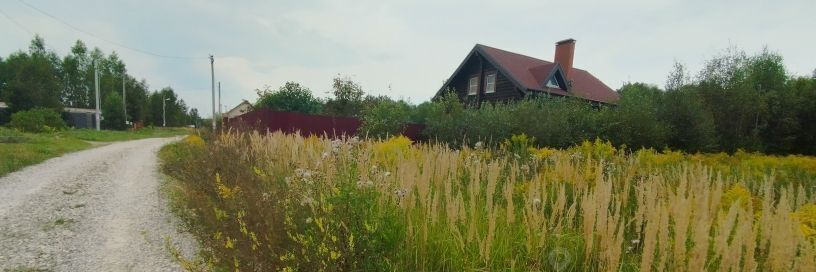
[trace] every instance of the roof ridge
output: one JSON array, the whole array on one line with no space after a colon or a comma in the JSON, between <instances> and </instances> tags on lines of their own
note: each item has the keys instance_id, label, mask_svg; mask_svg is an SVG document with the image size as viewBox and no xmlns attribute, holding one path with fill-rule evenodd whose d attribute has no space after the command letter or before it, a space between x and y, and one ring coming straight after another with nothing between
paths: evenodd
<instances>
[{"instance_id":1,"label":"roof ridge","mask_svg":"<svg viewBox=\"0 0 816 272\"><path fill-rule=\"evenodd\" d=\"M545 60L515 52L509 51L502 49L482 44L478 43L475 45L479 46L484 47L491 49L492 49L506 53L512 54L529 58L549 63L547 65L555 63L554 61ZM588 72L588 70L581 68L576 67L572 67L572 69L580 70L586 72Z\"/></svg>"},{"instance_id":2,"label":"roof ridge","mask_svg":"<svg viewBox=\"0 0 816 272\"><path fill-rule=\"evenodd\" d=\"M510 51L482 44L478 44L477 42L477 46L480 46L499 51L505 53L507 53L524 57L533 59L544 62L550 63L554 63L555 62L541 59L527 55Z\"/></svg>"}]
</instances>

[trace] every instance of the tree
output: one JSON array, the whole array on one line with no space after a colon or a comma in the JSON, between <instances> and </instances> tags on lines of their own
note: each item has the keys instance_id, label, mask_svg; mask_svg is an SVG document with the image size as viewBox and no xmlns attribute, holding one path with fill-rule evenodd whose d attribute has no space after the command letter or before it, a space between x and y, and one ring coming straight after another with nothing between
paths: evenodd
<instances>
[{"instance_id":1,"label":"tree","mask_svg":"<svg viewBox=\"0 0 816 272\"><path fill-rule=\"evenodd\" d=\"M102 110L104 119L102 122L103 127L107 129L120 130L126 129L125 119L123 109L123 103L121 95L114 92L112 92L105 97L102 107Z\"/></svg>"},{"instance_id":2,"label":"tree","mask_svg":"<svg viewBox=\"0 0 816 272\"><path fill-rule=\"evenodd\" d=\"M607 115L607 121L610 126L609 137L612 142L619 145L625 145L631 148L663 148L666 142L668 131L668 127L659 119L663 94L661 90L655 86L649 85L642 83L626 83L619 91L621 97L616 108Z\"/></svg>"},{"instance_id":3,"label":"tree","mask_svg":"<svg viewBox=\"0 0 816 272\"><path fill-rule=\"evenodd\" d=\"M56 77L56 73L49 60L42 56L38 55L30 55L22 52L18 52L11 55L5 62L5 68L7 72L7 81L3 87L4 100L8 102L11 111L14 112L31 109L37 107L44 107L59 110L63 109L60 100L60 85Z\"/></svg>"},{"instance_id":4,"label":"tree","mask_svg":"<svg viewBox=\"0 0 816 272\"><path fill-rule=\"evenodd\" d=\"M191 108L188 114L192 125L197 128L201 126L201 118L198 112L197 108Z\"/></svg>"},{"instance_id":5,"label":"tree","mask_svg":"<svg viewBox=\"0 0 816 272\"><path fill-rule=\"evenodd\" d=\"M362 122L361 131L369 137L385 138L391 136L399 135L409 120L410 105L403 101L395 101L386 97L381 97L378 99L371 99L370 105L363 110L361 118Z\"/></svg>"},{"instance_id":6,"label":"tree","mask_svg":"<svg viewBox=\"0 0 816 272\"><path fill-rule=\"evenodd\" d=\"M334 97L328 100L325 105L324 112L329 115L355 117L359 116L362 109L363 98L365 94L361 86L347 77L339 76L333 79L333 93Z\"/></svg>"},{"instance_id":7,"label":"tree","mask_svg":"<svg viewBox=\"0 0 816 272\"><path fill-rule=\"evenodd\" d=\"M751 60L744 52L731 47L725 53L706 62L705 66L699 75L698 89L707 110L711 112L720 141L719 145L726 151L733 152L740 148L750 151L763 151L763 144L761 134L767 123L768 113L765 98L758 89L758 84L748 79L754 77L749 66Z\"/></svg>"},{"instance_id":8,"label":"tree","mask_svg":"<svg viewBox=\"0 0 816 272\"><path fill-rule=\"evenodd\" d=\"M270 86L266 86L263 91L255 90L259 97L255 105L256 108L266 107L275 111L288 112L297 112L309 114L317 114L321 112L322 108L322 104L320 100L314 97L309 89L295 82L287 82L276 90L270 90Z\"/></svg>"},{"instance_id":9,"label":"tree","mask_svg":"<svg viewBox=\"0 0 816 272\"><path fill-rule=\"evenodd\" d=\"M681 86L676 89L667 91L664 96L664 101L660 115L660 120L666 124L668 128L667 139L667 145L673 149L683 150L689 152L702 152L713 151L717 149L717 136L713 118L710 112L706 110L700 97L696 89L691 86Z\"/></svg>"},{"instance_id":10,"label":"tree","mask_svg":"<svg viewBox=\"0 0 816 272\"><path fill-rule=\"evenodd\" d=\"M62 102L67 106L83 108L91 108L91 92L93 88L92 84L93 82L90 59L87 53L87 48L84 43L78 40L72 48L70 53L66 55L62 62L62 83L63 87L62 98Z\"/></svg>"}]
</instances>

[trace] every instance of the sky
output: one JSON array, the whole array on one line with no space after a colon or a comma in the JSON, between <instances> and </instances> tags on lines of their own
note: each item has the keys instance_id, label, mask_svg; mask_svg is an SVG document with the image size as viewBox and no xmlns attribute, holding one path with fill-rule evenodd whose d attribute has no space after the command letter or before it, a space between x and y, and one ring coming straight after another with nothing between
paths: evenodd
<instances>
[{"instance_id":1,"label":"sky","mask_svg":"<svg viewBox=\"0 0 816 272\"><path fill-rule=\"evenodd\" d=\"M190 105L208 117L211 110L209 53L215 55L214 78L221 82L222 102L226 111L244 99L254 102L257 96L254 90L268 86L274 89L288 81L299 82L320 97L328 97L333 77L346 76L361 84L367 93L405 99L417 104L429 100L477 43L552 61L555 42L569 38L577 39L574 66L587 70L615 90L625 82L645 82L662 87L675 61L682 63L691 71L699 71L707 60L734 46L751 54L759 52L764 47L783 56L790 75L810 75L816 68L816 13L816 1L699 1L695 0L677 1L555 1L533 0L477 1L397 1L375 0L339 1L196 1L190 0L92 1L0 0L0 57L26 48L35 33L43 37L48 48L64 56L76 40L81 39L90 47L98 47L107 52L115 51L124 61L130 74L138 79L145 79L153 90L170 86ZM27 6L24 2L53 16L56 20Z\"/></svg>"}]
</instances>

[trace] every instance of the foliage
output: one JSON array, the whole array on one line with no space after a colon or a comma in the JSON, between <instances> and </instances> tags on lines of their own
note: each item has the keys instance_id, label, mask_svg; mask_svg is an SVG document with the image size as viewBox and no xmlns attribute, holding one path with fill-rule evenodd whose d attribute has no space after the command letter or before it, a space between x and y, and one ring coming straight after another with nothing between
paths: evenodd
<instances>
[{"instance_id":1,"label":"foliage","mask_svg":"<svg viewBox=\"0 0 816 272\"><path fill-rule=\"evenodd\" d=\"M615 111L608 114L606 123L609 125L608 136L610 139L614 139L616 144L623 145L634 148L660 148L665 144L668 132L668 128L665 122L659 119L662 108L663 100L663 94L661 90L656 87L640 83L627 83L620 90L621 98L618 102L618 106Z\"/></svg>"},{"instance_id":2,"label":"foliage","mask_svg":"<svg viewBox=\"0 0 816 272\"><path fill-rule=\"evenodd\" d=\"M395 101L385 97L384 99L373 101L363 109L361 118L362 124L360 128L362 134L372 137L383 138L400 134L405 126L409 122L411 107L405 101Z\"/></svg>"},{"instance_id":3,"label":"foliage","mask_svg":"<svg viewBox=\"0 0 816 272\"><path fill-rule=\"evenodd\" d=\"M123 130L127 128L127 126L125 123L125 118L122 97L116 93L112 93L105 98L102 107L102 116L105 118L102 121L102 126L107 129L116 130Z\"/></svg>"},{"instance_id":4,"label":"foliage","mask_svg":"<svg viewBox=\"0 0 816 272\"><path fill-rule=\"evenodd\" d=\"M20 51L12 53L0 62L0 100L9 103L11 113L38 107L49 108L60 111L65 107L82 108L95 108L95 84L94 75L96 70L98 75L100 95L103 105L116 95L120 97L120 110L123 98L128 116L118 116L105 113L104 117L120 120L122 125L110 123L113 128L120 129L124 127L124 120L160 125L161 107L155 107L154 101L147 101L150 93L146 80L138 81L127 73L127 67L115 51L107 54L98 48L89 49L83 42L78 40L63 58L46 46L43 37L35 36L32 40L27 52ZM186 125L190 123L184 101L174 96L173 104L168 106L172 113L167 120L174 126ZM167 91L163 90L160 92L165 96ZM124 87L125 97L121 97ZM0 124L4 121L0 115Z\"/></svg>"},{"instance_id":5,"label":"foliage","mask_svg":"<svg viewBox=\"0 0 816 272\"><path fill-rule=\"evenodd\" d=\"M44 108L36 108L28 110L16 112L11 116L11 120L8 125L13 128L16 128L22 131L29 132L52 132L58 130L64 129L67 127L60 114L52 109Z\"/></svg>"},{"instance_id":6,"label":"foliage","mask_svg":"<svg viewBox=\"0 0 816 272\"><path fill-rule=\"evenodd\" d=\"M347 76L338 76L333 79L333 89L332 91L333 97L327 100L324 106L324 112L329 115L336 116L358 117L362 110L363 100L365 93L360 85Z\"/></svg>"},{"instance_id":7,"label":"foliage","mask_svg":"<svg viewBox=\"0 0 816 272\"><path fill-rule=\"evenodd\" d=\"M518 161L511 152L465 146L458 150L435 144L412 144L406 139L373 140L308 138L278 132L269 134L223 134L201 146L191 140L169 146L161 150L164 171L174 178L172 182L173 207L203 244L200 264L210 270L402 271L499 270L549 271L554 270L583 271L616 270L639 271L766 270L815 270L816 246L813 240L814 190L811 185L816 179L816 158L800 156L779 157L744 152L689 155L681 152L644 149L631 153L619 151L607 141L595 140L562 150L528 148L524 151L546 155ZM523 149L532 139L518 134L503 145L506 150Z\"/></svg>"},{"instance_id":8,"label":"foliage","mask_svg":"<svg viewBox=\"0 0 816 272\"><path fill-rule=\"evenodd\" d=\"M309 89L295 82L286 82L284 85L273 91L267 86L263 91L255 90L259 97L255 105L256 108L266 107L275 111L290 112L298 112L308 114L319 114L322 110L322 102L318 99L314 97Z\"/></svg>"}]
</instances>

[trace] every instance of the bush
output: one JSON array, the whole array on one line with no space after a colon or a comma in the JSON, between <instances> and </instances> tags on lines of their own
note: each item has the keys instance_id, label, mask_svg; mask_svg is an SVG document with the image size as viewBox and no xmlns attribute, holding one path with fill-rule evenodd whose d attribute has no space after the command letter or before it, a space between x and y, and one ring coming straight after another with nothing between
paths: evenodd
<instances>
[{"instance_id":1,"label":"bush","mask_svg":"<svg viewBox=\"0 0 816 272\"><path fill-rule=\"evenodd\" d=\"M409 120L410 105L402 101L395 101L388 99L383 100L372 103L373 105L363 110L361 131L367 136L381 138L391 136L399 135L402 131L405 125Z\"/></svg>"},{"instance_id":2,"label":"bush","mask_svg":"<svg viewBox=\"0 0 816 272\"><path fill-rule=\"evenodd\" d=\"M12 115L9 126L27 132L50 132L67 128L67 126L60 116L60 114L52 109L44 108L35 108L30 110L17 112Z\"/></svg>"},{"instance_id":3,"label":"bush","mask_svg":"<svg viewBox=\"0 0 816 272\"><path fill-rule=\"evenodd\" d=\"M258 108L264 107L269 108L275 111L288 112L298 112L308 114L319 114L322 110L322 103L319 99L314 97L309 89L294 82L286 82L285 85L280 87L276 90L271 90L268 86L264 91L258 90L256 91L259 97L255 107Z\"/></svg>"}]
</instances>

